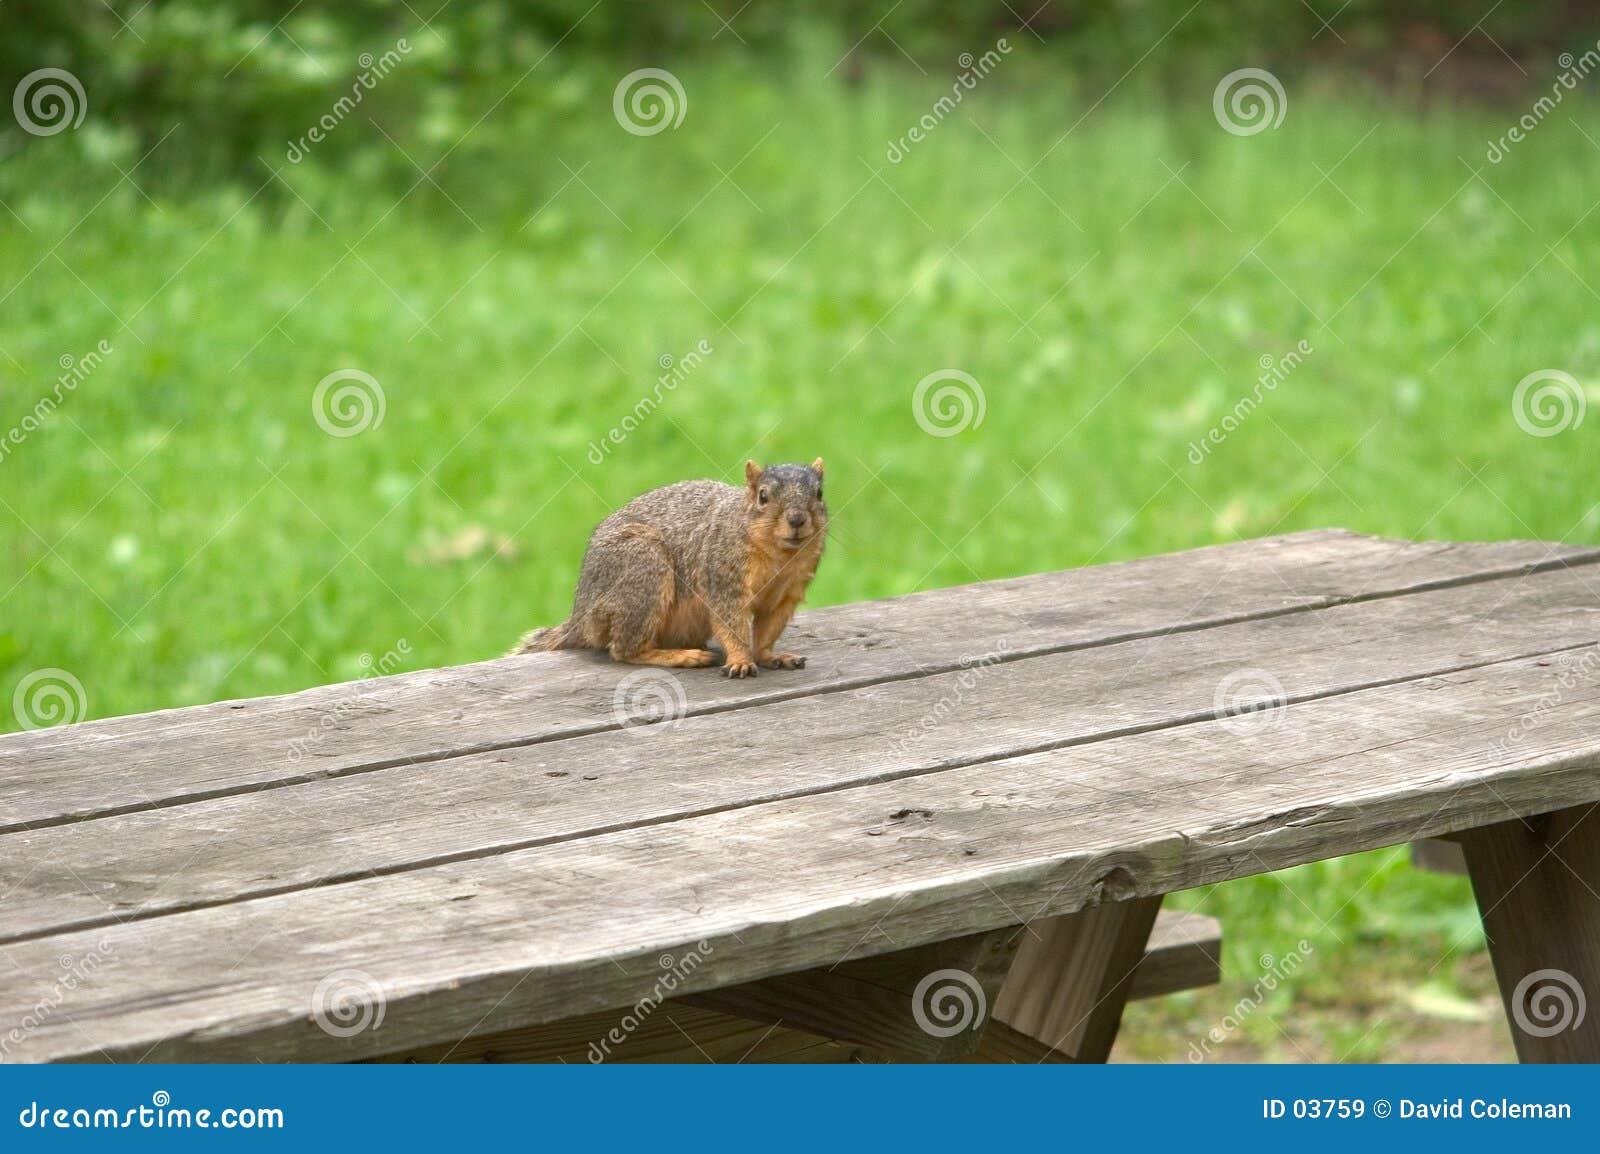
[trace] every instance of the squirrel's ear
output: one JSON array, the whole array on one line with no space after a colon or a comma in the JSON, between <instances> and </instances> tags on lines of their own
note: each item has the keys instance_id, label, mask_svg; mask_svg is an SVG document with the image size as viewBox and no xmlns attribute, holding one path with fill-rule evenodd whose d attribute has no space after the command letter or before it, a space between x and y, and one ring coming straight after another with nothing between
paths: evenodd
<instances>
[{"instance_id":1,"label":"squirrel's ear","mask_svg":"<svg viewBox=\"0 0 1600 1154\"><path fill-rule=\"evenodd\" d=\"M819 478L823 476L824 470L824 462L822 457L817 457L810 466L813 472L817 474Z\"/></svg>"},{"instance_id":2,"label":"squirrel's ear","mask_svg":"<svg viewBox=\"0 0 1600 1154\"><path fill-rule=\"evenodd\" d=\"M761 467L754 460L747 460L744 469L747 486L753 490L758 487L762 473Z\"/></svg>"}]
</instances>

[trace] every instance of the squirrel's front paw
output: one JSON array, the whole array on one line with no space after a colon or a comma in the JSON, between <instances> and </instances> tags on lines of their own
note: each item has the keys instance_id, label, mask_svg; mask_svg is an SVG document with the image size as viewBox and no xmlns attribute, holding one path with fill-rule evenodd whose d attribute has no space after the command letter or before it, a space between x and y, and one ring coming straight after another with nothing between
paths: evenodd
<instances>
[{"instance_id":1,"label":"squirrel's front paw","mask_svg":"<svg viewBox=\"0 0 1600 1154\"><path fill-rule=\"evenodd\" d=\"M729 659L724 666L724 677L737 678L755 677L758 673L758 668L754 661Z\"/></svg>"},{"instance_id":2,"label":"squirrel's front paw","mask_svg":"<svg viewBox=\"0 0 1600 1154\"><path fill-rule=\"evenodd\" d=\"M806 664L806 657L787 653L775 653L768 655L759 662L762 668L773 669L797 669L804 668Z\"/></svg>"}]
</instances>

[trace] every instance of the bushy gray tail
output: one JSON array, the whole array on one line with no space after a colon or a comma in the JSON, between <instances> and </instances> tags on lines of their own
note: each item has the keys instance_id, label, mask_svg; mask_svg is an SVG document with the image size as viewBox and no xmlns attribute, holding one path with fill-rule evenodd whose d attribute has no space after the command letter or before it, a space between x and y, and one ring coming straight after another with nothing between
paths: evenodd
<instances>
[{"instance_id":1,"label":"bushy gray tail","mask_svg":"<svg viewBox=\"0 0 1600 1154\"><path fill-rule=\"evenodd\" d=\"M514 655L576 647L573 642L571 622L566 622L559 625L537 629L525 634L510 654Z\"/></svg>"}]
</instances>

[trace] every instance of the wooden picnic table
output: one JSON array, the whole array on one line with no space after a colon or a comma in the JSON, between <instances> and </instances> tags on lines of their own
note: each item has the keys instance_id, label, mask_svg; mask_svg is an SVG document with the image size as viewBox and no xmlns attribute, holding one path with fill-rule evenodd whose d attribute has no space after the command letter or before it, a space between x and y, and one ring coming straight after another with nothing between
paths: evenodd
<instances>
[{"instance_id":1,"label":"wooden picnic table","mask_svg":"<svg viewBox=\"0 0 1600 1154\"><path fill-rule=\"evenodd\" d=\"M1453 834L1463 846L1509 1009L1541 1014L1528 976L1555 970L1595 998L1600 990L1600 649L1600 550L1539 543L1415 543L1324 530L811 611L798 616L785 645L810 657L807 669L730 682L715 671L638 670L586 653L539 654L0 737L0 1060L310 1060L638 1056L1104 1058L1134 981L1160 986L1160 950L1147 942L1163 894L1417 839ZM1567 1029L1512 1029L1523 1059L1600 1059L1600 1005ZM960 994L928 1003L951 980L985 1011L947 1034ZM1338 942L1317 938L1318 967L1338 965Z\"/></svg>"}]
</instances>

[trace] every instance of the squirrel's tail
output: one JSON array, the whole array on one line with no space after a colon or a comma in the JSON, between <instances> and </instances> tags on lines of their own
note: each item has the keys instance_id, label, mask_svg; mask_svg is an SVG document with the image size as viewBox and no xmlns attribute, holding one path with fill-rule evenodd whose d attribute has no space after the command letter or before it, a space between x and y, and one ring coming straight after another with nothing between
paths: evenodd
<instances>
[{"instance_id":1,"label":"squirrel's tail","mask_svg":"<svg viewBox=\"0 0 1600 1154\"><path fill-rule=\"evenodd\" d=\"M571 621L554 626L536 629L524 635L509 655L513 655L578 647Z\"/></svg>"}]
</instances>

